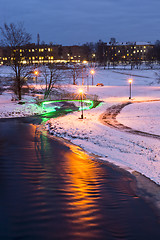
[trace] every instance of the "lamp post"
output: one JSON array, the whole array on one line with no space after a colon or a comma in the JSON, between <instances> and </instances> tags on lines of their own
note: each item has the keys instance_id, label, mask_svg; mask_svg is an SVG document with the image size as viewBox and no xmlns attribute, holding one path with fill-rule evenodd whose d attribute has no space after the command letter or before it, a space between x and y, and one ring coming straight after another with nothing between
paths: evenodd
<instances>
[{"instance_id":1,"label":"lamp post","mask_svg":"<svg viewBox=\"0 0 160 240\"><path fill-rule=\"evenodd\" d=\"M84 71L83 73L84 67L82 64L82 85L84 85L84 77L83 75Z\"/></svg>"},{"instance_id":2,"label":"lamp post","mask_svg":"<svg viewBox=\"0 0 160 240\"><path fill-rule=\"evenodd\" d=\"M95 71L92 69L90 72L92 76L92 87L93 85L93 78Z\"/></svg>"},{"instance_id":3,"label":"lamp post","mask_svg":"<svg viewBox=\"0 0 160 240\"><path fill-rule=\"evenodd\" d=\"M89 91L89 84L88 73L87 76L87 91Z\"/></svg>"},{"instance_id":4,"label":"lamp post","mask_svg":"<svg viewBox=\"0 0 160 240\"><path fill-rule=\"evenodd\" d=\"M34 73L36 77L36 86L37 84L37 78L39 73L38 70L35 70Z\"/></svg>"},{"instance_id":5,"label":"lamp post","mask_svg":"<svg viewBox=\"0 0 160 240\"><path fill-rule=\"evenodd\" d=\"M131 99L131 91L132 79L129 79L128 81L130 86L130 90L129 99Z\"/></svg>"},{"instance_id":6,"label":"lamp post","mask_svg":"<svg viewBox=\"0 0 160 240\"><path fill-rule=\"evenodd\" d=\"M82 111L81 115L81 119L83 119L83 90L81 89L79 90L81 102L81 111Z\"/></svg>"}]
</instances>

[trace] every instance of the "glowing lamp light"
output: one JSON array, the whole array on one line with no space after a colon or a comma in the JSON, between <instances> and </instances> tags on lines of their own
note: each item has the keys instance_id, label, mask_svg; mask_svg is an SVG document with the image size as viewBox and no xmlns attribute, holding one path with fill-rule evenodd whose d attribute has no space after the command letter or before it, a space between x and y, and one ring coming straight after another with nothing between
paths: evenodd
<instances>
[{"instance_id":1,"label":"glowing lamp light","mask_svg":"<svg viewBox=\"0 0 160 240\"><path fill-rule=\"evenodd\" d=\"M83 89L79 89L79 93L82 94L83 94Z\"/></svg>"},{"instance_id":2,"label":"glowing lamp light","mask_svg":"<svg viewBox=\"0 0 160 240\"><path fill-rule=\"evenodd\" d=\"M95 72L96 71L92 70L89 72L93 75Z\"/></svg>"},{"instance_id":3,"label":"glowing lamp light","mask_svg":"<svg viewBox=\"0 0 160 240\"><path fill-rule=\"evenodd\" d=\"M128 81L129 83L133 83L131 82L134 80L130 79Z\"/></svg>"},{"instance_id":4,"label":"glowing lamp light","mask_svg":"<svg viewBox=\"0 0 160 240\"><path fill-rule=\"evenodd\" d=\"M92 87L93 85L93 77L95 73L96 72L92 69L90 72L92 76Z\"/></svg>"},{"instance_id":5,"label":"glowing lamp light","mask_svg":"<svg viewBox=\"0 0 160 240\"><path fill-rule=\"evenodd\" d=\"M37 76L39 73L37 70L33 72L35 73L34 74Z\"/></svg>"},{"instance_id":6,"label":"glowing lamp light","mask_svg":"<svg viewBox=\"0 0 160 240\"><path fill-rule=\"evenodd\" d=\"M89 62L85 60L81 63L86 64Z\"/></svg>"}]
</instances>

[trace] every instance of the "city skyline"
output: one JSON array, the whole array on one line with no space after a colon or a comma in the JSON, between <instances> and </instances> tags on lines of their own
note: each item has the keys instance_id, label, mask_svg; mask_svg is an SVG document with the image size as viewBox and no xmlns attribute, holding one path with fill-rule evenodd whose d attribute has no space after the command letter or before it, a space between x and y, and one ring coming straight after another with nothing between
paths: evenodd
<instances>
[{"instance_id":1,"label":"city skyline","mask_svg":"<svg viewBox=\"0 0 160 240\"><path fill-rule=\"evenodd\" d=\"M37 42L37 34L40 33L40 42L44 41L46 43L53 42L53 44L71 45L76 44L82 44L86 42L95 42L100 39L106 42L110 41L110 37L115 37L118 42L125 41L149 41L154 42L160 38L159 28L160 20L159 10L160 4L158 0L149 1L149 0L144 1L118 0L113 1L111 0L101 0L97 1L93 0L82 0L81 2L74 0L53 0L55 1L48 0L46 1L38 0L23 2L19 0L12 1L10 0L1 0L0 18L1 24L13 22L15 23L23 21L27 32L31 33L32 37L32 42Z\"/></svg>"}]
</instances>

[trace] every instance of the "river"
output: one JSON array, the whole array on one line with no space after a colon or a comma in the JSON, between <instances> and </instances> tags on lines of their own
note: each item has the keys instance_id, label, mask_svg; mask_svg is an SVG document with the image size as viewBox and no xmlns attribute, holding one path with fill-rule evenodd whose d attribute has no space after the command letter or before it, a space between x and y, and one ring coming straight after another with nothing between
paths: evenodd
<instances>
[{"instance_id":1,"label":"river","mask_svg":"<svg viewBox=\"0 0 160 240\"><path fill-rule=\"evenodd\" d=\"M9 119L0 120L0 240L56 240L60 239L69 240L101 240L124 239L128 240L132 239L160 239L160 225L156 214L149 204L144 200L136 195L132 187L135 183L132 175L107 163L97 161L77 147L73 145L66 145L55 139L49 138L40 132L35 124L38 121L34 118Z\"/></svg>"}]
</instances>

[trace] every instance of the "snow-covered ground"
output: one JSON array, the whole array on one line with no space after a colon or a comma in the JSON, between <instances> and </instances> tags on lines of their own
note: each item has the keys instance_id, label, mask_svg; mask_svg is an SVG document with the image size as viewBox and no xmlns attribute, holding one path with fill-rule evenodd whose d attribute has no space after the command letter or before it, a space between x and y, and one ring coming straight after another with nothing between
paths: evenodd
<instances>
[{"instance_id":1,"label":"snow-covered ground","mask_svg":"<svg viewBox=\"0 0 160 240\"><path fill-rule=\"evenodd\" d=\"M137 130L146 132L157 135L160 135L160 102L145 102L141 103L134 103L133 105L129 105L122 109L121 113L117 116L117 120L122 124Z\"/></svg>"},{"instance_id":2,"label":"snow-covered ground","mask_svg":"<svg viewBox=\"0 0 160 240\"><path fill-rule=\"evenodd\" d=\"M29 96L25 96L22 100L26 103L23 105L18 104L18 101L11 101L13 95L10 91L6 91L1 95L0 96L0 118L6 118L21 117L30 116L32 115L46 113L44 112L46 111L36 104L35 105L35 101L33 98Z\"/></svg>"},{"instance_id":3,"label":"snow-covered ground","mask_svg":"<svg viewBox=\"0 0 160 240\"><path fill-rule=\"evenodd\" d=\"M89 86L89 90L87 93L87 86L82 87L86 93L99 96L99 99L103 101L102 105L94 109L84 111L84 119L79 119L81 113L79 112L72 113L65 116L49 120L47 127L49 127L51 133L69 140L75 144L80 146L90 153L93 153L101 157L101 159L112 162L131 171L134 170L143 174L157 183L160 184L160 140L155 138L141 136L139 135L135 135L106 126L100 121L100 117L106 110L109 107L116 104L127 102L129 95L129 90L128 79L131 75L133 79L132 92L132 100L133 104L126 106L117 117L117 120L121 123L134 129L160 135L159 124L160 116L159 112L160 104L160 87L157 83L157 76L158 70L109 70L97 69L94 79L94 84L103 83L104 87ZM0 98L0 111L7 112L7 104L5 101L7 95L3 94ZM72 93L78 91L79 86L64 85L63 88L69 89ZM13 109L17 109L17 104L8 102L8 106L12 105ZM147 102L147 100L158 100L153 102ZM25 108L25 105L20 105L19 108ZM76 82L81 84L81 78ZM140 100L140 104L136 102ZM4 98L3 103L1 100Z\"/></svg>"}]
</instances>

